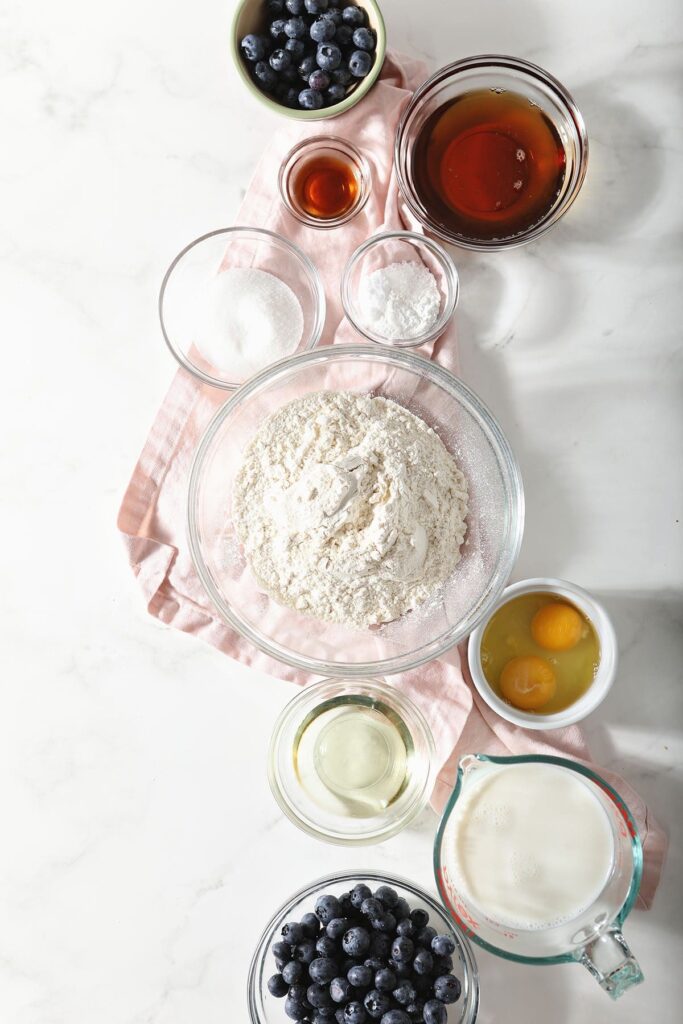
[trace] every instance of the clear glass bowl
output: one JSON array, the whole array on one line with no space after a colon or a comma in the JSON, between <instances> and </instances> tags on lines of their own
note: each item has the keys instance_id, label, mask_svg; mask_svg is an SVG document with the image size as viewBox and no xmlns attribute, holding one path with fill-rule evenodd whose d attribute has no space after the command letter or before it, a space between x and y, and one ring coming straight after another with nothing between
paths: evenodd
<instances>
[{"instance_id":1,"label":"clear glass bowl","mask_svg":"<svg viewBox=\"0 0 683 1024\"><path fill-rule=\"evenodd\" d=\"M206 339L215 331L215 321L220 315L220 296L213 286L220 272L234 268L256 268L272 274L290 288L298 298L303 315L303 327L300 339L290 354L311 349L318 343L324 326L326 309L324 289L317 270L305 253L288 240L268 230L246 227L232 227L213 231L194 240L177 255L164 276L159 295L159 315L163 336L172 354L185 369L209 385L226 390L234 390L265 365L244 366L244 357L234 354L233 369L241 362L241 372L231 371L229 350L220 366L214 365L208 354L215 343Z\"/></svg>"},{"instance_id":2,"label":"clear glass bowl","mask_svg":"<svg viewBox=\"0 0 683 1024\"><path fill-rule=\"evenodd\" d=\"M453 315L458 300L459 290L458 274L452 259L440 245L418 233L405 231L392 231L373 236L356 249L348 261L343 274L341 286L341 297L345 314L356 330L370 341L392 347L417 347L434 340L444 331ZM361 299L361 286L364 279L373 272L389 265L404 262L410 262L422 264L434 275L441 299L437 321L427 331L413 337L393 340L375 332L365 319Z\"/></svg>"},{"instance_id":3,"label":"clear glass bowl","mask_svg":"<svg viewBox=\"0 0 683 1024\"><path fill-rule=\"evenodd\" d=\"M537 65L513 57L498 55L482 55L464 59L448 65L438 71L417 90L403 113L396 135L394 157L400 191L411 212L425 227L447 241L465 248L482 251L493 251L517 246L536 238L551 227L569 208L580 190L587 168L588 142L584 121L573 99L561 83ZM479 239L454 232L427 209L416 185L413 166L415 145L421 130L427 119L445 102L477 89L502 89L522 95L541 108L557 130L565 150L566 172L561 189L553 205L537 224L512 236L493 239Z\"/></svg>"},{"instance_id":4,"label":"clear glass bowl","mask_svg":"<svg viewBox=\"0 0 683 1024\"><path fill-rule=\"evenodd\" d=\"M272 735L268 761L269 782L274 796L282 810L295 825L316 838L342 845L361 845L381 842L396 834L408 825L427 804L434 781L434 741L428 725L421 712L411 700L394 687L379 680L369 679L333 679L319 681L307 686L288 703L278 718ZM307 792L300 781L295 758L295 751L304 728L322 704L337 708L364 705L370 708L377 707L386 715L388 709L404 735L408 757L406 769L406 783L396 799L380 812L362 817L351 817L323 809Z\"/></svg>"},{"instance_id":5,"label":"clear glass bowl","mask_svg":"<svg viewBox=\"0 0 683 1024\"><path fill-rule=\"evenodd\" d=\"M281 165L278 177L278 186L283 203L292 215L301 222L316 228L334 228L346 223L358 214L366 204L372 189L372 177L368 162L358 149L346 140L335 136L316 136L311 139L305 139L290 150ZM295 186L297 175L303 172L307 163L322 157L331 157L353 166L358 191L352 205L342 214L332 217L316 217L307 212L298 201Z\"/></svg>"},{"instance_id":6,"label":"clear glass bowl","mask_svg":"<svg viewBox=\"0 0 683 1024\"><path fill-rule=\"evenodd\" d=\"M447 1007L449 1024L473 1024L477 1017L479 998L479 987L477 966L467 939L455 926L445 910L425 891L403 879L376 872L358 870L342 872L321 878L295 893L274 915L264 930L253 955L248 978L248 1000L251 1024L290 1024L284 1010L284 1000L271 996L267 989L267 980L276 970L271 948L272 944L279 939L282 926L286 921L299 920L306 912L312 912L318 896L326 892L338 896L363 882L374 890L380 885L389 884L414 908L424 909L430 915L430 923L439 933L451 936L456 945L452 972L460 981L462 988L461 996L458 1002Z\"/></svg>"},{"instance_id":7,"label":"clear glass bowl","mask_svg":"<svg viewBox=\"0 0 683 1024\"><path fill-rule=\"evenodd\" d=\"M277 660L319 676L380 676L408 670L439 656L466 637L486 615L502 591L518 554L523 530L523 494L520 473L510 446L494 418L478 397L448 370L415 354L399 350L354 344L329 346L281 361L254 377L218 410L198 446L191 472L188 499L188 532L191 555L207 595L222 618L255 646ZM267 416L289 401L309 393L332 389L383 397L399 402L434 428L457 461L469 484L468 530L458 565L435 599L395 621L365 630L324 622L276 603L258 587L244 558L231 521L232 488L246 448Z\"/></svg>"}]
</instances>

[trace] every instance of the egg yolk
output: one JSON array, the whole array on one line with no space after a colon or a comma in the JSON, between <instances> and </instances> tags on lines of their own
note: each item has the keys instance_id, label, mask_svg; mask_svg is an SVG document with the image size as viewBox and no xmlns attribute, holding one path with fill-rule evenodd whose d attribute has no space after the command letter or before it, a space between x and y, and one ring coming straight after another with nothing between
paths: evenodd
<instances>
[{"instance_id":1,"label":"egg yolk","mask_svg":"<svg viewBox=\"0 0 683 1024\"><path fill-rule=\"evenodd\" d=\"M581 638L584 624L581 616L577 610L567 603L555 602L543 606L534 616L531 623L531 631L534 641L540 646L548 650L557 651L565 651L574 648Z\"/></svg>"},{"instance_id":2,"label":"egg yolk","mask_svg":"<svg viewBox=\"0 0 683 1024\"><path fill-rule=\"evenodd\" d=\"M554 695L556 690L555 674L551 665L544 659L534 655L511 658L504 667L501 673L499 686L503 697L514 706L522 710L537 710L547 703Z\"/></svg>"}]
</instances>

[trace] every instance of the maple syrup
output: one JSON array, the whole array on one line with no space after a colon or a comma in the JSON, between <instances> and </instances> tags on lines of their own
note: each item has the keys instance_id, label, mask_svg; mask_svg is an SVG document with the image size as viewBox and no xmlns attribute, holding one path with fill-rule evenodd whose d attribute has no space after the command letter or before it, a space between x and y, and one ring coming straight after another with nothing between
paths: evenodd
<instances>
[{"instance_id":1,"label":"maple syrup","mask_svg":"<svg viewBox=\"0 0 683 1024\"><path fill-rule=\"evenodd\" d=\"M347 214L353 207L357 200L360 190L360 174L355 162L344 154L323 153L314 154L301 161L294 171L290 185L292 201L306 214L318 220L334 220Z\"/></svg>"},{"instance_id":2,"label":"maple syrup","mask_svg":"<svg viewBox=\"0 0 683 1024\"><path fill-rule=\"evenodd\" d=\"M538 224L553 207L561 191L566 171L565 149L554 125L541 108L524 96L500 89L480 89L458 96L436 109L424 123L415 142L413 161L413 175L416 191L429 214L451 231L474 242L512 237Z\"/></svg>"}]
</instances>

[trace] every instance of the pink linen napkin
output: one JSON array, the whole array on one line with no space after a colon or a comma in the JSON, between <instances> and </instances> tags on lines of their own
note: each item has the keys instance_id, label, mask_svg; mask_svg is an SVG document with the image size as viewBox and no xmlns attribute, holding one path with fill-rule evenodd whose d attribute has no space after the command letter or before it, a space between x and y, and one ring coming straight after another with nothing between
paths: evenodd
<instances>
[{"instance_id":1,"label":"pink linen napkin","mask_svg":"<svg viewBox=\"0 0 683 1024\"><path fill-rule=\"evenodd\" d=\"M240 210L236 223L267 228L290 238L314 259L324 283L328 308L322 343L351 342L360 340L343 316L339 295L341 272L351 252L367 237L379 231L405 228L420 229L400 206L392 159L394 135L399 117L412 92L427 74L424 65L409 58L387 55L380 80L362 103L323 128L288 121L276 132L260 160ZM303 673L269 659L217 617L194 570L185 537L186 494L191 462L198 442L215 409L226 400L225 392L210 388L180 368L157 416L125 494L118 519L132 569L143 591L149 612L165 623L204 639L235 659L269 674L303 684L311 680ZM468 676L464 646L416 670L390 678L420 705L434 733L440 770L432 799L435 809L442 809L452 788L459 758L469 752L497 754L547 753L565 756L589 763L589 751L577 726L541 734L518 728L499 718L480 700ZM342 228L324 232L301 224L286 211L279 197L276 184L280 162L294 143L323 131L347 138L365 154L372 167L373 191L363 212ZM638 795L619 777L599 771L621 794L637 821L645 851L645 868L639 904L649 907L660 877L667 839ZM420 349L456 373L458 368L455 328L451 326L429 350Z\"/></svg>"}]
</instances>

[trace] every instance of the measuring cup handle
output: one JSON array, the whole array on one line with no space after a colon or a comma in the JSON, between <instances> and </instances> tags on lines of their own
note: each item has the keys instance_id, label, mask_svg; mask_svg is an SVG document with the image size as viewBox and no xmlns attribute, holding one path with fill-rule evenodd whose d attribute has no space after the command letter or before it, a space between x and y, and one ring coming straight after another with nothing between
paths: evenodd
<instances>
[{"instance_id":1,"label":"measuring cup handle","mask_svg":"<svg viewBox=\"0 0 683 1024\"><path fill-rule=\"evenodd\" d=\"M630 987L638 984L644 980L643 974L620 930L614 926L587 945L583 950L580 961L608 994L614 999L618 998Z\"/></svg>"}]
</instances>

